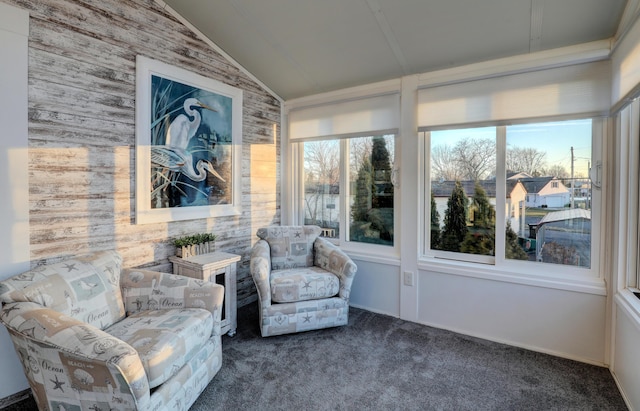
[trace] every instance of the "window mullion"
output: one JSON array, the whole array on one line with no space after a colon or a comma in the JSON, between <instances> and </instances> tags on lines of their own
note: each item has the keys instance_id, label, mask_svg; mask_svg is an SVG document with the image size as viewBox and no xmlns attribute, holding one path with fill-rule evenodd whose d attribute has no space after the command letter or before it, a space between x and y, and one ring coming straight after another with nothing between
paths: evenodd
<instances>
[{"instance_id":1,"label":"window mullion","mask_svg":"<svg viewBox=\"0 0 640 411\"><path fill-rule=\"evenodd\" d=\"M340 179L339 183L340 197L340 210L342 210L339 217L339 226L341 227L339 237L340 244L345 244L348 240L350 236L349 233L350 229L349 224L349 216L351 212L350 197L350 177L349 162L350 158L349 141L348 139L342 139L340 142L340 152L339 167Z\"/></svg>"},{"instance_id":2,"label":"window mullion","mask_svg":"<svg viewBox=\"0 0 640 411\"><path fill-rule=\"evenodd\" d=\"M507 216L506 211L506 126L498 126L496 130L496 204L495 208L496 212L495 235L495 259L497 266L505 261L505 255L506 241L505 237L506 227L506 220Z\"/></svg>"},{"instance_id":3,"label":"window mullion","mask_svg":"<svg viewBox=\"0 0 640 411\"><path fill-rule=\"evenodd\" d=\"M295 176L293 179L293 184L294 208L293 212L295 224L304 224L305 218L304 198L305 194L304 183L304 151L302 147L303 142L297 144L293 144L291 152L292 156L292 169Z\"/></svg>"}]
</instances>

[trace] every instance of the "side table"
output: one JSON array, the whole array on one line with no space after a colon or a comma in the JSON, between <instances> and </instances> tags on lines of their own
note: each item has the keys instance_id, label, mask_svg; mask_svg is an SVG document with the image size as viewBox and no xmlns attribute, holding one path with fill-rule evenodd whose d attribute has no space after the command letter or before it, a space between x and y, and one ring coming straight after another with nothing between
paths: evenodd
<instances>
[{"instance_id":1,"label":"side table","mask_svg":"<svg viewBox=\"0 0 640 411\"><path fill-rule=\"evenodd\" d=\"M211 253L199 255L186 258L182 258L175 256L168 257L173 264L173 273L179 275L210 281L225 286L225 294L221 325L221 330L222 334L227 333L232 337L235 335L237 327L237 315L236 264L241 258L239 255L219 251Z\"/></svg>"}]
</instances>

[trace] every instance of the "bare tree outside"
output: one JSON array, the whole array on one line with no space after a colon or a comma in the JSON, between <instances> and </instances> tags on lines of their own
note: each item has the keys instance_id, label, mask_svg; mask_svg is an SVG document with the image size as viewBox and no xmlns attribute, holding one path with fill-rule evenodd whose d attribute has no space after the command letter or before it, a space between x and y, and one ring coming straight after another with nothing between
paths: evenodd
<instances>
[{"instance_id":1,"label":"bare tree outside","mask_svg":"<svg viewBox=\"0 0 640 411\"><path fill-rule=\"evenodd\" d=\"M491 139L475 138L468 137L459 141L454 145L443 144L435 145L431 151L431 160L432 178L438 180L454 181L455 180L483 180L495 175L496 166L495 162L496 156L496 148L495 141Z\"/></svg>"},{"instance_id":2,"label":"bare tree outside","mask_svg":"<svg viewBox=\"0 0 640 411\"><path fill-rule=\"evenodd\" d=\"M318 183L331 185L338 184L339 180L339 146L336 141L327 140L311 142L306 142L304 148L305 170L305 174L312 173L316 178Z\"/></svg>"},{"instance_id":3,"label":"bare tree outside","mask_svg":"<svg viewBox=\"0 0 640 411\"><path fill-rule=\"evenodd\" d=\"M570 178L570 172L563 166L559 164L555 164L551 166L542 170L542 175L554 176L559 178L561 179L565 179Z\"/></svg>"},{"instance_id":4,"label":"bare tree outside","mask_svg":"<svg viewBox=\"0 0 640 411\"><path fill-rule=\"evenodd\" d=\"M370 159L372 151L373 143L372 139L366 138L355 138L350 141L350 172L351 180L354 181L357 177L358 171L358 167L365 162L365 159Z\"/></svg>"},{"instance_id":5,"label":"bare tree outside","mask_svg":"<svg viewBox=\"0 0 640 411\"><path fill-rule=\"evenodd\" d=\"M462 175L461 171L458 167L458 160L451 146L444 144L440 144L433 147L431 151L431 161L432 179L436 180L453 181L462 179Z\"/></svg>"},{"instance_id":6,"label":"bare tree outside","mask_svg":"<svg viewBox=\"0 0 640 411\"><path fill-rule=\"evenodd\" d=\"M506 153L506 166L507 170L515 172L524 172L533 176L542 175L546 164L546 152L532 147L510 147Z\"/></svg>"},{"instance_id":7,"label":"bare tree outside","mask_svg":"<svg viewBox=\"0 0 640 411\"><path fill-rule=\"evenodd\" d=\"M339 142L335 140L324 140L304 143L305 185L304 189L305 193L304 197L306 212L305 211L306 218L310 224L318 224L323 225L324 211L326 206L323 202L327 194L331 194L332 190L338 190L339 180Z\"/></svg>"},{"instance_id":8,"label":"bare tree outside","mask_svg":"<svg viewBox=\"0 0 640 411\"><path fill-rule=\"evenodd\" d=\"M472 138L465 138L457 143L454 147L454 152L458 161L457 165L460 169L464 180L470 180L474 181L483 180L495 175L496 163L496 149L495 140Z\"/></svg>"}]
</instances>

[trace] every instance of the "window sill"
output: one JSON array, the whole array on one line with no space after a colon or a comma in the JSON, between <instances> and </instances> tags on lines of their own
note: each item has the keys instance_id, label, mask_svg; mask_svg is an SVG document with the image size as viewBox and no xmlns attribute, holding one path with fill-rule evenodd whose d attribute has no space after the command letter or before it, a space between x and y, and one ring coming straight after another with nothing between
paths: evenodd
<instances>
[{"instance_id":1,"label":"window sill","mask_svg":"<svg viewBox=\"0 0 640 411\"><path fill-rule=\"evenodd\" d=\"M586 276L571 276L559 274L553 276L546 274L534 274L522 272L515 267L497 268L493 265L479 263L445 260L436 258L424 257L418 261L418 269L425 271L464 276L474 278L554 289L606 296L606 282L601 278Z\"/></svg>"}]
</instances>

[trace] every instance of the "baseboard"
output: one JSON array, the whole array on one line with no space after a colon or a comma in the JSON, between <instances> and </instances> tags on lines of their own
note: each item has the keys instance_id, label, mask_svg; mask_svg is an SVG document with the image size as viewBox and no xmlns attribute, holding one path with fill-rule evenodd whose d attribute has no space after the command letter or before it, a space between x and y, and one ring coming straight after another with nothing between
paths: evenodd
<instances>
[{"instance_id":1,"label":"baseboard","mask_svg":"<svg viewBox=\"0 0 640 411\"><path fill-rule=\"evenodd\" d=\"M357 304L354 304L350 302L348 306L367 311L369 311L378 314L389 316L395 318L401 318L397 315L395 315L391 313L373 308L370 307Z\"/></svg>"},{"instance_id":2,"label":"baseboard","mask_svg":"<svg viewBox=\"0 0 640 411\"><path fill-rule=\"evenodd\" d=\"M20 401L27 399L31 394L30 388L25 390L21 391L7 397L0 399L0 409L6 408Z\"/></svg>"},{"instance_id":3,"label":"baseboard","mask_svg":"<svg viewBox=\"0 0 640 411\"><path fill-rule=\"evenodd\" d=\"M610 369L604 362L582 357L559 351L547 349L536 346L499 338L477 333L471 333L466 330L460 329L453 327L449 327L436 323L418 321L417 323L427 326L445 330L464 335L506 345L553 356L570 360L584 363Z\"/></svg>"}]
</instances>

